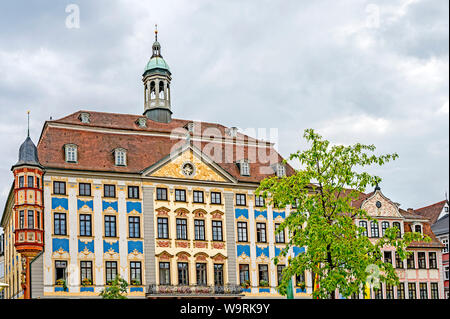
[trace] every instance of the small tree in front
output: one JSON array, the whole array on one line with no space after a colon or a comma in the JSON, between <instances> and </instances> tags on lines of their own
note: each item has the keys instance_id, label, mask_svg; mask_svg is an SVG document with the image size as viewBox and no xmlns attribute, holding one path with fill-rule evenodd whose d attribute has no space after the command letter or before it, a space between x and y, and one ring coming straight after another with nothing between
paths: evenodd
<instances>
[{"instance_id":1,"label":"small tree in front","mask_svg":"<svg viewBox=\"0 0 450 319\"><path fill-rule=\"evenodd\" d=\"M127 299L126 295L127 293L127 289L128 285L127 281L120 277L120 275L117 275L114 280L108 283L107 282L107 287L106 287L101 291L100 296L104 299Z\"/></svg>"},{"instance_id":2,"label":"small tree in front","mask_svg":"<svg viewBox=\"0 0 450 319\"><path fill-rule=\"evenodd\" d=\"M397 238L398 229L390 227L377 242L373 243L367 237L359 235L365 230L354 223L354 218L373 220L368 214L352 204L369 186L375 186L381 179L364 171L364 167L376 164L380 166L398 157L396 153L377 156L373 154L376 146L359 144L349 146L332 145L312 129L306 129L303 136L310 145L309 149L292 154L289 160L298 160L302 167L292 175L281 178L277 177L268 178L262 181L256 193L266 198L266 204L281 208L292 206L290 214L280 226L278 232L287 230L290 238L281 255L287 257L288 263L282 274L282 280L278 288L281 294L286 296L292 275L304 274L307 270L316 275L315 286L319 287L313 291L313 298L335 298L337 289L345 298L364 291L365 283L371 278L373 269L377 269L377 275L380 282L394 285L398 284L398 277L392 265L382 260L381 249L385 246L394 246L399 257L405 259L407 255L406 247L413 241L425 239L420 233L406 232L402 238ZM290 247L306 247L305 252L293 257L288 255ZM275 256L274 263L278 263L279 259Z\"/></svg>"}]
</instances>

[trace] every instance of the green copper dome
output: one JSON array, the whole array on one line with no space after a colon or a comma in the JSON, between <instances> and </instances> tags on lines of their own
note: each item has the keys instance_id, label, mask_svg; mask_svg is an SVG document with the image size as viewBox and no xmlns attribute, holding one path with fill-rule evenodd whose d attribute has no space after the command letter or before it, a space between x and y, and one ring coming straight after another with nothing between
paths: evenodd
<instances>
[{"instance_id":1,"label":"green copper dome","mask_svg":"<svg viewBox=\"0 0 450 319\"><path fill-rule=\"evenodd\" d=\"M158 56L153 56L149 61L146 66L146 68L144 72L157 68L166 70L170 72L169 66L168 65L162 57Z\"/></svg>"}]
</instances>

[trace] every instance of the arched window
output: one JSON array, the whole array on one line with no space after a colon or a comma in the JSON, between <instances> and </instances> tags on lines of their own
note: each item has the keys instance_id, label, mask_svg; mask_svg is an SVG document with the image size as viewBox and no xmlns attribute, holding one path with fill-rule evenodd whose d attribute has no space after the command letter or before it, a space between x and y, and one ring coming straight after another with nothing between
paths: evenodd
<instances>
[{"instance_id":1,"label":"arched window","mask_svg":"<svg viewBox=\"0 0 450 319\"><path fill-rule=\"evenodd\" d=\"M401 226L400 222L393 222L393 227L394 227L398 228L397 237L397 238L401 238L402 236L401 230Z\"/></svg>"},{"instance_id":2,"label":"arched window","mask_svg":"<svg viewBox=\"0 0 450 319\"><path fill-rule=\"evenodd\" d=\"M376 221L372 221L371 224L371 237L375 237L375 238L379 237L379 229L378 222Z\"/></svg>"},{"instance_id":3,"label":"arched window","mask_svg":"<svg viewBox=\"0 0 450 319\"><path fill-rule=\"evenodd\" d=\"M165 98L164 95L165 91L164 93L164 83L165 82L161 81L159 83L159 97L160 99L164 99Z\"/></svg>"},{"instance_id":4,"label":"arched window","mask_svg":"<svg viewBox=\"0 0 450 319\"><path fill-rule=\"evenodd\" d=\"M364 228L364 230L361 234L362 236L366 236L367 238L368 234L367 223L366 221L360 221L359 224L360 227Z\"/></svg>"},{"instance_id":5,"label":"arched window","mask_svg":"<svg viewBox=\"0 0 450 319\"><path fill-rule=\"evenodd\" d=\"M150 99L154 99L156 96L156 92L155 83L153 80L150 84Z\"/></svg>"},{"instance_id":6,"label":"arched window","mask_svg":"<svg viewBox=\"0 0 450 319\"><path fill-rule=\"evenodd\" d=\"M388 229L390 225L389 226L389 222L385 221L384 220L381 224L382 228L382 236L386 235L385 234L386 229Z\"/></svg>"}]
</instances>

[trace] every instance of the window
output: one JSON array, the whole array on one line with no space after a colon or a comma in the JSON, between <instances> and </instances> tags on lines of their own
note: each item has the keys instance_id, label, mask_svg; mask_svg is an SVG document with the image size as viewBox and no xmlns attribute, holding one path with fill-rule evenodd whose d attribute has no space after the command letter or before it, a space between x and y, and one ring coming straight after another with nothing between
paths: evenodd
<instances>
[{"instance_id":1,"label":"window","mask_svg":"<svg viewBox=\"0 0 450 319\"><path fill-rule=\"evenodd\" d=\"M19 176L19 188L23 188L24 186L24 176Z\"/></svg>"},{"instance_id":2,"label":"window","mask_svg":"<svg viewBox=\"0 0 450 319\"><path fill-rule=\"evenodd\" d=\"M212 240L215 241L221 241L223 240L222 233L222 221L212 221Z\"/></svg>"},{"instance_id":3,"label":"window","mask_svg":"<svg viewBox=\"0 0 450 319\"><path fill-rule=\"evenodd\" d=\"M371 237L372 237L376 238L379 237L379 231L378 222L374 221L372 221L371 224Z\"/></svg>"},{"instance_id":4,"label":"window","mask_svg":"<svg viewBox=\"0 0 450 319\"><path fill-rule=\"evenodd\" d=\"M282 280L282 272L285 267L285 265L277 265L277 283L279 286Z\"/></svg>"},{"instance_id":5,"label":"window","mask_svg":"<svg viewBox=\"0 0 450 319\"><path fill-rule=\"evenodd\" d=\"M162 239L166 239L169 238L168 227L168 218L161 218L161 217L157 219L158 229L158 238Z\"/></svg>"},{"instance_id":6,"label":"window","mask_svg":"<svg viewBox=\"0 0 450 319\"><path fill-rule=\"evenodd\" d=\"M34 211L30 210L29 209L28 213L27 228L30 229L34 229Z\"/></svg>"},{"instance_id":7,"label":"window","mask_svg":"<svg viewBox=\"0 0 450 319\"><path fill-rule=\"evenodd\" d=\"M405 283L401 282L403 283L399 283L399 285L397 287L397 299L405 299Z\"/></svg>"},{"instance_id":8,"label":"window","mask_svg":"<svg viewBox=\"0 0 450 319\"><path fill-rule=\"evenodd\" d=\"M224 285L224 281L223 264L214 264L214 285L217 286L222 286Z\"/></svg>"},{"instance_id":9,"label":"window","mask_svg":"<svg viewBox=\"0 0 450 319\"><path fill-rule=\"evenodd\" d=\"M405 268L404 267L403 260L399 257L398 253L395 253L396 268L401 269Z\"/></svg>"},{"instance_id":10,"label":"window","mask_svg":"<svg viewBox=\"0 0 450 319\"><path fill-rule=\"evenodd\" d=\"M195 240L205 240L205 221L203 220L194 220Z\"/></svg>"},{"instance_id":11,"label":"window","mask_svg":"<svg viewBox=\"0 0 450 319\"><path fill-rule=\"evenodd\" d=\"M449 266L445 266L444 269L444 276L445 280L449 280L450 275L449 270Z\"/></svg>"},{"instance_id":12,"label":"window","mask_svg":"<svg viewBox=\"0 0 450 319\"><path fill-rule=\"evenodd\" d=\"M416 284L414 283L408 283L408 293L409 299L417 299L416 292Z\"/></svg>"},{"instance_id":13,"label":"window","mask_svg":"<svg viewBox=\"0 0 450 319\"><path fill-rule=\"evenodd\" d=\"M187 220L185 219L176 219L176 225L177 235L177 239L182 240L187 240Z\"/></svg>"},{"instance_id":14,"label":"window","mask_svg":"<svg viewBox=\"0 0 450 319\"><path fill-rule=\"evenodd\" d=\"M383 294L382 285L380 282L380 286L379 289L374 289L375 297L375 299L383 299Z\"/></svg>"},{"instance_id":15,"label":"window","mask_svg":"<svg viewBox=\"0 0 450 319\"><path fill-rule=\"evenodd\" d=\"M64 213L54 213L54 234L57 235L66 235L66 214Z\"/></svg>"},{"instance_id":16,"label":"window","mask_svg":"<svg viewBox=\"0 0 450 319\"><path fill-rule=\"evenodd\" d=\"M368 236L367 223L366 221L360 221L359 224L360 227L364 228L363 232L361 234L362 236L366 236L366 237Z\"/></svg>"},{"instance_id":17,"label":"window","mask_svg":"<svg viewBox=\"0 0 450 319\"><path fill-rule=\"evenodd\" d=\"M211 192L211 204L221 204L221 193L219 192Z\"/></svg>"},{"instance_id":18,"label":"window","mask_svg":"<svg viewBox=\"0 0 450 319\"><path fill-rule=\"evenodd\" d=\"M427 283L420 283L419 285L420 299L428 299L428 296Z\"/></svg>"},{"instance_id":19,"label":"window","mask_svg":"<svg viewBox=\"0 0 450 319\"><path fill-rule=\"evenodd\" d=\"M279 177L284 177L286 175L286 171L285 167L282 163L278 163L276 166L276 175Z\"/></svg>"},{"instance_id":20,"label":"window","mask_svg":"<svg viewBox=\"0 0 450 319\"><path fill-rule=\"evenodd\" d=\"M444 248L442 250L443 253L448 253L449 249L449 243L448 238L445 238L441 240L441 241L444 246Z\"/></svg>"},{"instance_id":21,"label":"window","mask_svg":"<svg viewBox=\"0 0 450 319\"><path fill-rule=\"evenodd\" d=\"M255 194L255 206L258 207L263 207L265 203L264 200L265 199L261 196L256 196Z\"/></svg>"},{"instance_id":22,"label":"window","mask_svg":"<svg viewBox=\"0 0 450 319\"><path fill-rule=\"evenodd\" d=\"M432 269L437 269L437 265L436 254L435 252L429 252L429 268Z\"/></svg>"},{"instance_id":23,"label":"window","mask_svg":"<svg viewBox=\"0 0 450 319\"><path fill-rule=\"evenodd\" d=\"M80 279L82 284L83 282L83 280L87 279L88 280L92 283L93 282L92 271L92 262L90 261L81 261L80 264Z\"/></svg>"},{"instance_id":24,"label":"window","mask_svg":"<svg viewBox=\"0 0 450 319\"><path fill-rule=\"evenodd\" d=\"M159 275L160 285L170 285L170 263L168 262L160 262L159 265Z\"/></svg>"},{"instance_id":25,"label":"window","mask_svg":"<svg viewBox=\"0 0 450 319\"><path fill-rule=\"evenodd\" d=\"M278 243L284 243L285 241L285 236L284 229L279 232L277 232L278 229L280 225L279 223L275 223L275 242Z\"/></svg>"},{"instance_id":26,"label":"window","mask_svg":"<svg viewBox=\"0 0 450 319\"><path fill-rule=\"evenodd\" d=\"M189 285L189 284L188 263L183 262L179 262L178 265L178 284L181 285Z\"/></svg>"},{"instance_id":27,"label":"window","mask_svg":"<svg viewBox=\"0 0 450 319\"><path fill-rule=\"evenodd\" d=\"M106 283L108 284L114 280L116 278L117 274L117 262L115 261L107 261L106 264Z\"/></svg>"},{"instance_id":28,"label":"window","mask_svg":"<svg viewBox=\"0 0 450 319\"><path fill-rule=\"evenodd\" d=\"M400 222L393 222L393 227L396 227L398 229L397 238L401 238L402 236L401 230L401 226Z\"/></svg>"},{"instance_id":29,"label":"window","mask_svg":"<svg viewBox=\"0 0 450 319\"><path fill-rule=\"evenodd\" d=\"M268 265L264 264L259 264L258 267L258 280L259 286L268 286L269 281L268 270Z\"/></svg>"},{"instance_id":30,"label":"window","mask_svg":"<svg viewBox=\"0 0 450 319\"><path fill-rule=\"evenodd\" d=\"M90 236L92 235L92 231L91 216L90 214L81 214L79 215L80 227L80 236Z\"/></svg>"},{"instance_id":31,"label":"window","mask_svg":"<svg viewBox=\"0 0 450 319\"><path fill-rule=\"evenodd\" d=\"M182 202L186 202L186 191L184 190L176 189L175 192L175 201Z\"/></svg>"},{"instance_id":32,"label":"window","mask_svg":"<svg viewBox=\"0 0 450 319\"><path fill-rule=\"evenodd\" d=\"M54 194L65 195L66 193L66 183L64 182L54 181L53 184L53 190Z\"/></svg>"},{"instance_id":33,"label":"window","mask_svg":"<svg viewBox=\"0 0 450 319\"><path fill-rule=\"evenodd\" d=\"M431 299L439 299L438 287L438 283L434 282L435 283L431 283Z\"/></svg>"},{"instance_id":34,"label":"window","mask_svg":"<svg viewBox=\"0 0 450 319\"><path fill-rule=\"evenodd\" d=\"M130 278L131 284L140 285L142 284L142 279L141 262L137 262L133 261L131 262L130 263Z\"/></svg>"},{"instance_id":35,"label":"window","mask_svg":"<svg viewBox=\"0 0 450 319\"><path fill-rule=\"evenodd\" d=\"M202 195L204 195L203 191L193 191L193 202L196 203L203 203L204 201L204 196Z\"/></svg>"},{"instance_id":36,"label":"window","mask_svg":"<svg viewBox=\"0 0 450 319\"><path fill-rule=\"evenodd\" d=\"M386 286L386 299L394 299L394 287L392 285L388 284Z\"/></svg>"},{"instance_id":37,"label":"window","mask_svg":"<svg viewBox=\"0 0 450 319\"><path fill-rule=\"evenodd\" d=\"M56 260L55 263L55 282L57 285L58 280L62 279L63 280L67 279L66 278L67 261L60 261Z\"/></svg>"},{"instance_id":38,"label":"window","mask_svg":"<svg viewBox=\"0 0 450 319\"><path fill-rule=\"evenodd\" d=\"M392 252L390 251L385 251L384 254L384 262L387 263L388 263L392 264Z\"/></svg>"},{"instance_id":39,"label":"window","mask_svg":"<svg viewBox=\"0 0 450 319\"><path fill-rule=\"evenodd\" d=\"M126 150L122 149L116 149L114 153L115 153L115 165L118 166L126 166Z\"/></svg>"},{"instance_id":40,"label":"window","mask_svg":"<svg viewBox=\"0 0 450 319\"><path fill-rule=\"evenodd\" d=\"M36 188L40 189L40 178L36 177Z\"/></svg>"},{"instance_id":41,"label":"window","mask_svg":"<svg viewBox=\"0 0 450 319\"><path fill-rule=\"evenodd\" d=\"M41 220L40 213L38 210L36 213L36 228L39 229L41 228Z\"/></svg>"},{"instance_id":42,"label":"window","mask_svg":"<svg viewBox=\"0 0 450 319\"><path fill-rule=\"evenodd\" d=\"M385 234L385 232L389 227L389 222L385 221L384 220L381 224L382 230L382 236L386 235Z\"/></svg>"},{"instance_id":43,"label":"window","mask_svg":"<svg viewBox=\"0 0 450 319\"><path fill-rule=\"evenodd\" d=\"M116 237L116 216L106 215L105 214L104 219L105 225L104 223L105 229L105 237Z\"/></svg>"},{"instance_id":44,"label":"window","mask_svg":"<svg viewBox=\"0 0 450 319\"><path fill-rule=\"evenodd\" d=\"M246 195L244 194L236 194L236 205L239 206L246 206Z\"/></svg>"},{"instance_id":45,"label":"window","mask_svg":"<svg viewBox=\"0 0 450 319\"><path fill-rule=\"evenodd\" d=\"M28 176L27 179L27 187L32 188L34 187L34 177L32 176Z\"/></svg>"},{"instance_id":46,"label":"window","mask_svg":"<svg viewBox=\"0 0 450 319\"><path fill-rule=\"evenodd\" d=\"M104 197L115 198L116 196L115 185L104 184Z\"/></svg>"},{"instance_id":47,"label":"window","mask_svg":"<svg viewBox=\"0 0 450 319\"><path fill-rule=\"evenodd\" d=\"M415 225L414 230L415 232L422 233L422 226L420 225Z\"/></svg>"},{"instance_id":48,"label":"window","mask_svg":"<svg viewBox=\"0 0 450 319\"><path fill-rule=\"evenodd\" d=\"M257 242L266 242L266 224L264 223L258 223L256 224L257 232Z\"/></svg>"},{"instance_id":49,"label":"window","mask_svg":"<svg viewBox=\"0 0 450 319\"><path fill-rule=\"evenodd\" d=\"M240 283L241 285L246 283L250 281L249 272L249 265L247 264L240 264L239 267L239 273Z\"/></svg>"},{"instance_id":50,"label":"window","mask_svg":"<svg viewBox=\"0 0 450 319\"><path fill-rule=\"evenodd\" d=\"M24 214L26 213L24 211L20 211L19 214L19 229L24 229L25 227L24 222L25 218Z\"/></svg>"},{"instance_id":51,"label":"window","mask_svg":"<svg viewBox=\"0 0 450 319\"><path fill-rule=\"evenodd\" d=\"M196 267L197 285L206 286L207 284L207 275L206 271L207 271L205 263L198 263L197 262Z\"/></svg>"},{"instance_id":52,"label":"window","mask_svg":"<svg viewBox=\"0 0 450 319\"><path fill-rule=\"evenodd\" d=\"M67 144L69 145L65 145L65 154L66 162L76 163L77 161L77 146L72 144Z\"/></svg>"},{"instance_id":53,"label":"window","mask_svg":"<svg viewBox=\"0 0 450 319\"><path fill-rule=\"evenodd\" d=\"M131 199L139 199L139 186L128 186L128 198Z\"/></svg>"},{"instance_id":54,"label":"window","mask_svg":"<svg viewBox=\"0 0 450 319\"><path fill-rule=\"evenodd\" d=\"M79 183L79 196L91 196L91 184L87 183Z\"/></svg>"},{"instance_id":55,"label":"window","mask_svg":"<svg viewBox=\"0 0 450 319\"><path fill-rule=\"evenodd\" d=\"M409 254L407 258L407 269L415 269L415 261L414 252L410 254Z\"/></svg>"},{"instance_id":56,"label":"window","mask_svg":"<svg viewBox=\"0 0 450 319\"><path fill-rule=\"evenodd\" d=\"M304 273L302 274L296 274L295 278L296 282L296 286L299 287L303 285L304 283L305 285L305 277Z\"/></svg>"},{"instance_id":57,"label":"window","mask_svg":"<svg viewBox=\"0 0 450 319\"><path fill-rule=\"evenodd\" d=\"M165 188L157 188L157 200L167 200L167 189Z\"/></svg>"},{"instance_id":58,"label":"window","mask_svg":"<svg viewBox=\"0 0 450 319\"><path fill-rule=\"evenodd\" d=\"M239 222L238 221L237 226L238 242L246 242L248 241L247 232L247 222Z\"/></svg>"},{"instance_id":59,"label":"window","mask_svg":"<svg viewBox=\"0 0 450 319\"><path fill-rule=\"evenodd\" d=\"M248 161L246 160L241 160L239 165L240 169L240 174L243 176L250 176L250 166Z\"/></svg>"},{"instance_id":60,"label":"window","mask_svg":"<svg viewBox=\"0 0 450 319\"><path fill-rule=\"evenodd\" d=\"M426 269L426 263L425 252L419 252L417 253L418 257L418 268L421 269Z\"/></svg>"},{"instance_id":61,"label":"window","mask_svg":"<svg viewBox=\"0 0 450 319\"><path fill-rule=\"evenodd\" d=\"M140 238L140 217L136 216L130 216L129 219L129 237L132 238Z\"/></svg>"}]
</instances>

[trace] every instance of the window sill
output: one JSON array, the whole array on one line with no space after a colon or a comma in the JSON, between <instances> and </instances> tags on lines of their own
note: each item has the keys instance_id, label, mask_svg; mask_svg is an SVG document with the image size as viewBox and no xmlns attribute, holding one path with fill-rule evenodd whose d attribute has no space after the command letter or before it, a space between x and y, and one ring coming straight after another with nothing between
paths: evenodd
<instances>
[{"instance_id":1,"label":"window sill","mask_svg":"<svg viewBox=\"0 0 450 319\"><path fill-rule=\"evenodd\" d=\"M103 236L103 239L115 240L119 240L119 237L113 237Z\"/></svg>"}]
</instances>

